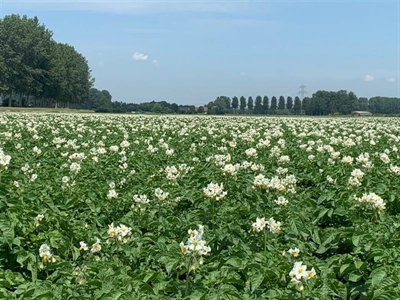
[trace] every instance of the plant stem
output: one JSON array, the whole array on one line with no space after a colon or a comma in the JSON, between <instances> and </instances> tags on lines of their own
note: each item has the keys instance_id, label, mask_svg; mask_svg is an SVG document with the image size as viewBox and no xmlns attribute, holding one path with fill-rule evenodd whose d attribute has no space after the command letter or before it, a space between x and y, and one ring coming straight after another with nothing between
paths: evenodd
<instances>
[{"instance_id":1,"label":"plant stem","mask_svg":"<svg viewBox=\"0 0 400 300\"><path fill-rule=\"evenodd\" d=\"M212 228L214 227L215 221L215 216L214 218L215 212L215 201L214 199L210 200L212 201Z\"/></svg>"},{"instance_id":2,"label":"plant stem","mask_svg":"<svg viewBox=\"0 0 400 300\"><path fill-rule=\"evenodd\" d=\"M264 253L266 251L266 247L267 237L267 233L266 228L265 226L263 232L264 230Z\"/></svg>"},{"instance_id":3,"label":"plant stem","mask_svg":"<svg viewBox=\"0 0 400 300\"><path fill-rule=\"evenodd\" d=\"M192 257L190 257L188 261L187 268L186 279L185 294L185 298L188 294L189 288L189 280L190 268Z\"/></svg>"}]
</instances>

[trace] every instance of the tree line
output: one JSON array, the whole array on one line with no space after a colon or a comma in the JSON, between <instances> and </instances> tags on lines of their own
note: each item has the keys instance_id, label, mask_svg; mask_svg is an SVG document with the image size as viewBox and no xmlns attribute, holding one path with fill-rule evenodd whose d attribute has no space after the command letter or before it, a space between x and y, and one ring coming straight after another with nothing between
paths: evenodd
<instances>
[{"instance_id":1,"label":"tree line","mask_svg":"<svg viewBox=\"0 0 400 300\"><path fill-rule=\"evenodd\" d=\"M375 114L400 114L400 98L380 97L373 97L369 99L364 97L359 98L352 92L347 92L346 90L334 91L329 91L319 90L310 97L306 97L301 99L297 96L294 98L281 96L278 98L274 96L270 98L267 96L245 97L234 97L220 96L206 105L208 114L248 114L295 115L333 115L338 114L342 115L349 114L353 111L369 111Z\"/></svg>"},{"instance_id":2,"label":"tree line","mask_svg":"<svg viewBox=\"0 0 400 300\"><path fill-rule=\"evenodd\" d=\"M116 101L112 102L110 93L106 90L100 91L92 87L89 92L89 100L83 103L79 108L91 109L97 112L122 113L130 113L134 112L141 113L183 114L214 114L218 115L231 114L282 115L333 115L337 114L344 115L356 110L365 111L369 111L375 114L400 114L400 98L377 97L367 98L362 97L358 98L353 92L349 92L342 90L336 92L319 90L311 96L303 99L282 96L278 97L258 96L253 99L253 97L235 97L219 96L214 100L203 106L185 105L179 105L175 103L169 103L165 101L158 101L144 102L139 104L135 103L128 103Z\"/></svg>"},{"instance_id":3,"label":"tree line","mask_svg":"<svg viewBox=\"0 0 400 300\"><path fill-rule=\"evenodd\" d=\"M0 19L0 95L4 105L11 106L67 107L80 104L88 100L89 91L94 82L86 58L76 51L74 47L68 44L56 42L52 37L53 33L38 21L38 17L30 18L13 14Z\"/></svg>"}]
</instances>

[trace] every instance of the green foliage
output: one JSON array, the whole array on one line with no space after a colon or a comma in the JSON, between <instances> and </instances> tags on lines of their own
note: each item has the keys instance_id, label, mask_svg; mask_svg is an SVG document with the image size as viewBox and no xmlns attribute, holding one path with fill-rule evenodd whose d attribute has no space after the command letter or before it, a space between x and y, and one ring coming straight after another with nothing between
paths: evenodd
<instances>
[{"instance_id":1,"label":"green foliage","mask_svg":"<svg viewBox=\"0 0 400 300\"><path fill-rule=\"evenodd\" d=\"M279 97L278 106L278 110L282 110L281 111L285 110L285 98L282 96Z\"/></svg>"},{"instance_id":2,"label":"green foliage","mask_svg":"<svg viewBox=\"0 0 400 300\"><path fill-rule=\"evenodd\" d=\"M293 101L292 97L288 96L290 97L287 98L286 105L287 110L291 111L293 108Z\"/></svg>"},{"instance_id":3,"label":"green foliage","mask_svg":"<svg viewBox=\"0 0 400 300\"><path fill-rule=\"evenodd\" d=\"M247 103L247 107L249 112L253 112L252 111L254 107L253 97L252 99L251 95L248 99Z\"/></svg>"},{"instance_id":4,"label":"green foliage","mask_svg":"<svg viewBox=\"0 0 400 300\"><path fill-rule=\"evenodd\" d=\"M275 114L277 109L277 99L274 95L271 99L270 112L271 114Z\"/></svg>"},{"instance_id":5,"label":"green foliage","mask_svg":"<svg viewBox=\"0 0 400 300\"><path fill-rule=\"evenodd\" d=\"M67 106L71 103L80 103L87 100L88 92L94 81L91 77L87 60L71 46L67 44L56 43L52 38L52 33L45 26L40 24L37 17L30 18L26 16L10 15L0 19L0 41L0 70L2 74L0 78L0 93L7 96L7 105L28 106Z\"/></svg>"},{"instance_id":6,"label":"green foliage","mask_svg":"<svg viewBox=\"0 0 400 300\"><path fill-rule=\"evenodd\" d=\"M245 110L246 106L246 98L243 96L241 96L240 99L240 110L243 111Z\"/></svg>"},{"instance_id":7,"label":"green foliage","mask_svg":"<svg viewBox=\"0 0 400 300\"><path fill-rule=\"evenodd\" d=\"M396 299L400 297L400 287L399 188L397 184L400 162L398 153L400 126L398 119L317 119L222 117L194 117L59 115L37 115L7 113L0 116L0 187L2 191L0 198L0 292L1 298L88 299ZM188 240L188 230L204 224L204 238L212 251L202 259L190 260L181 251L179 244ZM296 285L290 280L295 261L315 269L315 276ZM282 223L276 233L268 230L254 231L252 225L255 220L263 217L267 220L272 217ZM210 183L219 183L227 193L221 200L207 196L203 189ZM372 192L380 196L385 204L385 209L375 209L378 199L365 203L356 199ZM131 229L126 236L112 235L109 230L122 224ZM45 244L50 247L50 257L41 255L38 250ZM149 204L138 204L136 195L147 195ZM163 198L157 193L157 188L169 194ZM98 252L94 246L98 238L101 248ZM296 256L287 251L295 248L299 250ZM99 92L105 97L110 100L106 92ZM87 243L87 251L80 242Z\"/></svg>"},{"instance_id":8,"label":"green foliage","mask_svg":"<svg viewBox=\"0 0 400 300\"><path fill-rule=\"evenodd\" d=\"M297 96L296 95L294 102L293 109L293 113L297 115L300 114L301 114L302 104L302 103L299 97Z\"/></svg>"}]
</instances>

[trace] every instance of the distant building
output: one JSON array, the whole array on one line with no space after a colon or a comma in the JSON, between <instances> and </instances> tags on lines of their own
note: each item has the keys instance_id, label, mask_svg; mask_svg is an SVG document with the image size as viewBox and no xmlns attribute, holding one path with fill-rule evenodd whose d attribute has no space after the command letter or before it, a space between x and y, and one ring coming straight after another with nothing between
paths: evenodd
<instances>
[{"instance_id":1,"label":"distant building","mask_svg":"<svg viewBox=\"0 0 400 300\"><path fill-rule=\"evenodd\" d=\"M187 113L191 112L190 111L190 106L186 105L184 106L180 105L178 109L178 112Z\"/></svg>"},{"instance_id":2,"label":"distant building","mask_svg":"<svg viewBox=\"0 0 400 300\"><path fill-rule=\"evenodd\" d=\"M366 111L352 111L351 114L355 116L369 116L374 115L370 112Z\"/></svg>"},{"instance_id":3,"label":"distant building","mask_svg":"<svg viewBox=\"0 0 400 300\"><path fill-rule=\"evenodd\" d=\"M203 113L207 113L208 111L208 107L206 106L196 106L195 109L196 112L198 112L200 107L203 107Z\"/></svg>"}]
</instances>

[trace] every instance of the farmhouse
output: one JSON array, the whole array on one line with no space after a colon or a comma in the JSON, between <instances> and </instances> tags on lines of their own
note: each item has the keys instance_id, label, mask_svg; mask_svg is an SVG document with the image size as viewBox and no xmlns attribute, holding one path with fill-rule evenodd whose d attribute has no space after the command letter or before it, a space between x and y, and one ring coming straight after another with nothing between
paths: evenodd
<instances>
[{"instance_id":1,"label":"farmhouse","mask_svg":"<svg viewBox=\"0 0 400 300\"><path fill-rule=\"evenodd\" d=\"M352 111L351 114L357 116L371 116L372 114L371 112L365 111Z\"/></svg>"}]
</instances>

